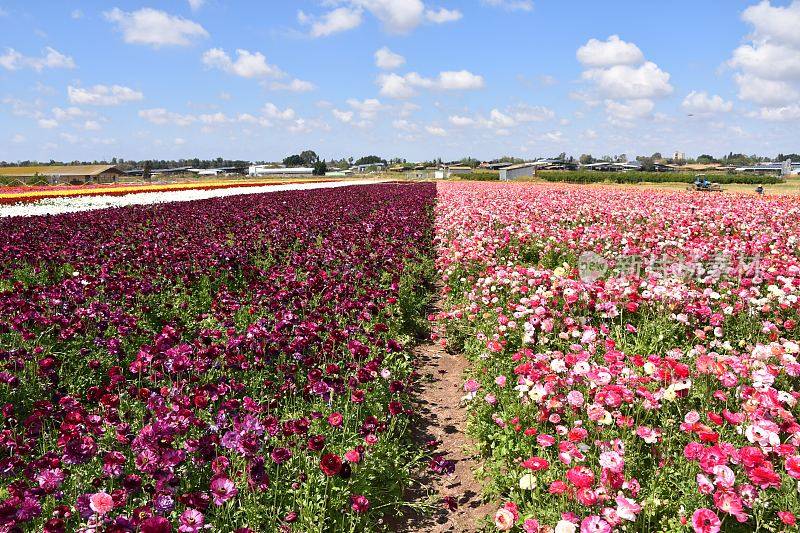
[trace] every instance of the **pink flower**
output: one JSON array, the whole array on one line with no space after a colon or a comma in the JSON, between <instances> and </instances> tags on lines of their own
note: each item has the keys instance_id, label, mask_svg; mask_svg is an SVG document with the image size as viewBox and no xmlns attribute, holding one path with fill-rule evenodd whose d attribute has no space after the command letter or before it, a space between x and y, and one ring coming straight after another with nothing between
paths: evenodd
<instances>
[{"instance_id":1,"label":"pink flower","mask_svg":"<svg viewBox=\"0 0 800 533\"><path fill-rule=\"evenodd\" d=\"M355 495L355 494L351 496L351 507L353 511L360 514L365 513L369 509L370 505L369 500L365 496L361 495Z\"/></svg>"},{"instance_id":2,"label":"pink flower","mask_svg":"<svg viewBox=\"0 0 800 533\"><path fill-rule=\"evenodd\" d=\"M630 521L635 521L638 515L641 511L642 507L632 500L625 497L620 494L616 498L615 500L617 504L616 513L621 518Z\"/></svg>"},{"instance_id":3,"label":"pink flower","mask_svg":"<svg viewBox=\"0 0 800 533\"><path fill-rule=\"evenodd\" d=\"M99 515L105 515L113 509L114 503L111 495L104 492L99 492L94 494L90 498L90 508Z\"/></svg>"},{"instance_id":4,"label":"pink flower","mask_svg":"<svg viewBox=\"0 0 800 533\"><path fill-rule=\"evenodd\" d=\"M498 375L495 379L495 383L501 388L505 387L507 380L506 376L504 375Z\"/></svg>"},{"instance_id":5,"label":"pink flower","mask_svg":"<svg viewBox=\"0 0 800 533\"><path fill-rule=\"evenodd\" d=\"M594 515L587 517L581 522L580 529L580 533L611 533L612 530L610 525L603 519L599 516Z\"/></svg>"},{"instance_id":6,"label":"pink flower","mask_svg":"<svg viewBox=\"0 0 800 533\"><path fill-rule=\"evenodd\" d=\"M692 517L692 524L695 533L717 533L720 531L721 521L717 515L711 510L707 508L700 508L695 511Z\"/></svg>"},{"instance_id":7,"label":"pink flower","mask_svg":"<svg viewBox=\"0 0 800 533\"><path fill-rule=\"evenodd\" d=\"M567 478L576 488L587 488L591 487L595 479L594 473L588 468L580 465L572 468L567 472Z\"/></svg>"},{"instance_id":8,"label":"pink flower","mask_svg":"<svg viewBox=\"0 0 800 533\"><path fill-rule=\"evenodd\" d=\"M494 523L498 530L502 531L506 531L511 530L514 526L514 517L511 511L505 508L501 508L496 511L494 518Z\"/></svg>"},{"instance_id":9,"label":"pink flower","mask_svg":"<svg viewBox=\"0 0 800 533\"><path fill-rule=\"evenodd\" d=\"M795 479L800 480L800 455L794 455L787 458L785 462L785 468L789 476Z\"/></svg>"},{"instance_id":10,"label":"pink flower","mask_svg":"<svg viewBox=\"0 0 800 533\"><path fill-rule=\"evenodd\" d=\"M346 460L350 463L357 463L361 460L361 456L358 450L354 449L351 450L347 451L344 456Z\"/></svg>"},{"instance_id":11,"label":"pink flower","mask_svg":"<svg viewBox=\"0 0 800 533\"><path fill-rule=\"evenodd\" d=\"M204 515L199 511L188 507L180 516L180 524L178 531L182 533L197 533L203 529L205 524Z\"/></svg>"},{"instance_id":12,"label":"pink flower","mask_svg":"<svg viewBox=\"0 0 800 533\"><path fill-rule=\"evenodd\" d=\"M480 385L476 380L472 379L468 379L464 384L464 388L465 392L470 393L475 393L480 387Z\"/></svg>"},{"instance_id":13,"label":"pink flower","mask_svg":"<svg viewBox=\"0 0 800 533\"><path fill-rule=\"evenodd\" d=\"M233 482L225 476L217 476L212 481L210 486L213 498L214 504L220 506L234 497L238 494L238 490Z\"/></svg>"}]
</instances>

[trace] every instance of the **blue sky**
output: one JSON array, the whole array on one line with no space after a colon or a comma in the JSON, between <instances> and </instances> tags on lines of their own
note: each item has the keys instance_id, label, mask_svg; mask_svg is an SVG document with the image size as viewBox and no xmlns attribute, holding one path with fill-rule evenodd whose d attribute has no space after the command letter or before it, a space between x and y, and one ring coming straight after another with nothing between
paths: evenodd
<instances>
[{"instance_id":1,"label":"blue sky","mask_svg":"<svg viewBox=\"0 0 800 533\"><path fill-rule=\"evenodd\" d=\"M308 147L329 158L375 154L409 159L552 155L560 153L605 155L685 152L690 155L742 152L772 155L800 151L800 0L763 2L733 0L649 2L636 1L474 0L345 0L269 1L216 0L44 2L0 0L0 160L218 157L273 161Z\"/></svg>"}]
</instances>

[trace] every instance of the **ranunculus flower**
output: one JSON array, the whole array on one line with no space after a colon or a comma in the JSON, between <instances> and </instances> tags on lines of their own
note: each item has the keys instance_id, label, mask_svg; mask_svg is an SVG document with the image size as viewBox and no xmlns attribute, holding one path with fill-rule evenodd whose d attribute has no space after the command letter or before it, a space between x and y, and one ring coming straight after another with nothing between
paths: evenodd
<instances>
[{"instance_id":1,"label":"ranunculus flower","mask_svg":"<svg viewBox=\"0 0 800 533\"><path fill-rule=\"evenodd\" d=\"M99 492L90 496L90 508L99 515L105 515L113 509L114 503L111 495L104 492Z\"/></svg>"},{"instance_id":2,"label":"ranunculus flower","mask_svg":"<svg viewBox=\"0 0 800 533\"><path fill-rule=\"evenodd\" d=\"M320 461L320 468L325 475L329 477L335 476L341 471L342 467L342 462L340 457L335 454L330 453L323 455Z\"/></svg>"},{"instance_id":3,"label":"ranunculus flower","mask_svg":"<svg viewBox=\"0 0 800 533\"><path fill-rule=\"evenodd\" d=\"M355 494L351 496L351 507L354 512L359 513L365 513L370 507L370 501L364 496Z\"/></svg>"},{"instance_id":4,"label":"ranunculus flower","mask_svg":"<svg viewBox=\"0 0 800 533\"><path fill-rule=\"evenodd\" d=\"M693 513L692 520L692 524L695 533L717 533L720 531L721 521L717 515L711 510L707 508L699 508Z\"/></svg>"},{"instance_id":5,"label":"ranunculus flower","mask_svg":"<svg viewBox=\"0 0 800 533\"><path fill-rule=\"evenodd\" d=\"M234 497L238 494L238 490L233 482L225 476L217 476L212 481L210 487L213 499L215 505L220 506Z\"/></svg>"},{"instance_id":6,"label":"ranunculus flower","mask_svg":"<svg viewBox=\"0 0 800 533\"><path fill-rule=\"evenodd\" d=\"M496 511L494 518L494 523L498 530L502 531L506 531L511 530L514 526L514 517L511 511L504 508L501 508Z\"/></svg>"}]
</instances>

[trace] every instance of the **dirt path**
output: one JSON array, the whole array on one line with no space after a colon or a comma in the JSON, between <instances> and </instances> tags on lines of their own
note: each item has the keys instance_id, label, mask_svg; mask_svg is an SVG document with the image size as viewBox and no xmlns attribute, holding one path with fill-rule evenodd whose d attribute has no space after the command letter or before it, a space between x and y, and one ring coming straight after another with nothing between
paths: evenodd
<instances>
[{"instance_id":1,"label":"dirt path","mask_svg":"<svg viewBox=\"0 0 800 533\"><path fill-rule=\"evenodd\" d=\"M414 440L421 447L427 447L434 458L441 457L436 466L445 471L453 469L452 474L438 473L428 465L424 466L417 479L422 488L409 494L408 501L420 503L429 499L431 494L423 488L428 487L432 488L435 510L430 516L421 516L413 512L391 526L391 531L406 532L435 533L453 532L464 533L482 531L483 520L492 510L491 506L482 502L481 495L482 485L473 473L481 464L472 439L466 435L467 410L459 403L463 394L464 372L468 363L463 356L449 354L437 343L429 341L418 346L415 351L419 366L418 371L421 376L417 398L418 421L414 429ZM458 507L450 511L447 505L449 497Z\"/></svg>"}]
</instances>

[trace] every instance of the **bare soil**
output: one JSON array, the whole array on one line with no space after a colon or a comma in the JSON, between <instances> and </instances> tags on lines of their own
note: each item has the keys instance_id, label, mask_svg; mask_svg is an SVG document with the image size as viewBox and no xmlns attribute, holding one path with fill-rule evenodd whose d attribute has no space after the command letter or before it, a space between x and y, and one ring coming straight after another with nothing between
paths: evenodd
<instances>
[{"instance_id":1,"label":"bare soil","mask_svg":"<svg viewBox=\"0 0 800 533\"><path fill-rule=\"evenodd\" d=\"M434 505L434 513L424 514L407 509L403 516L390 521L390 530L400 532L438 533L451 532L465 533L482 531L485 517L492 511L491 505L482 501L482 483L475 477L475 470L482 465L473 441L466 435L467 409L460 404L463 394L464 372L468 364L464 356L450 354L438 343L428 341L415 348L420 378L416 397L418 417L413 432L413 437L418 446L428 448L432 456L443 455L444 459L454 462L455 471L451 474L440 474L435 472L426 464L421 467L416 480L419 487L409 492L405 501L420 503L432 500ZM448 497L457 503L457 508L450 510L447 504Z\"/></svg>"}]
</instances>

